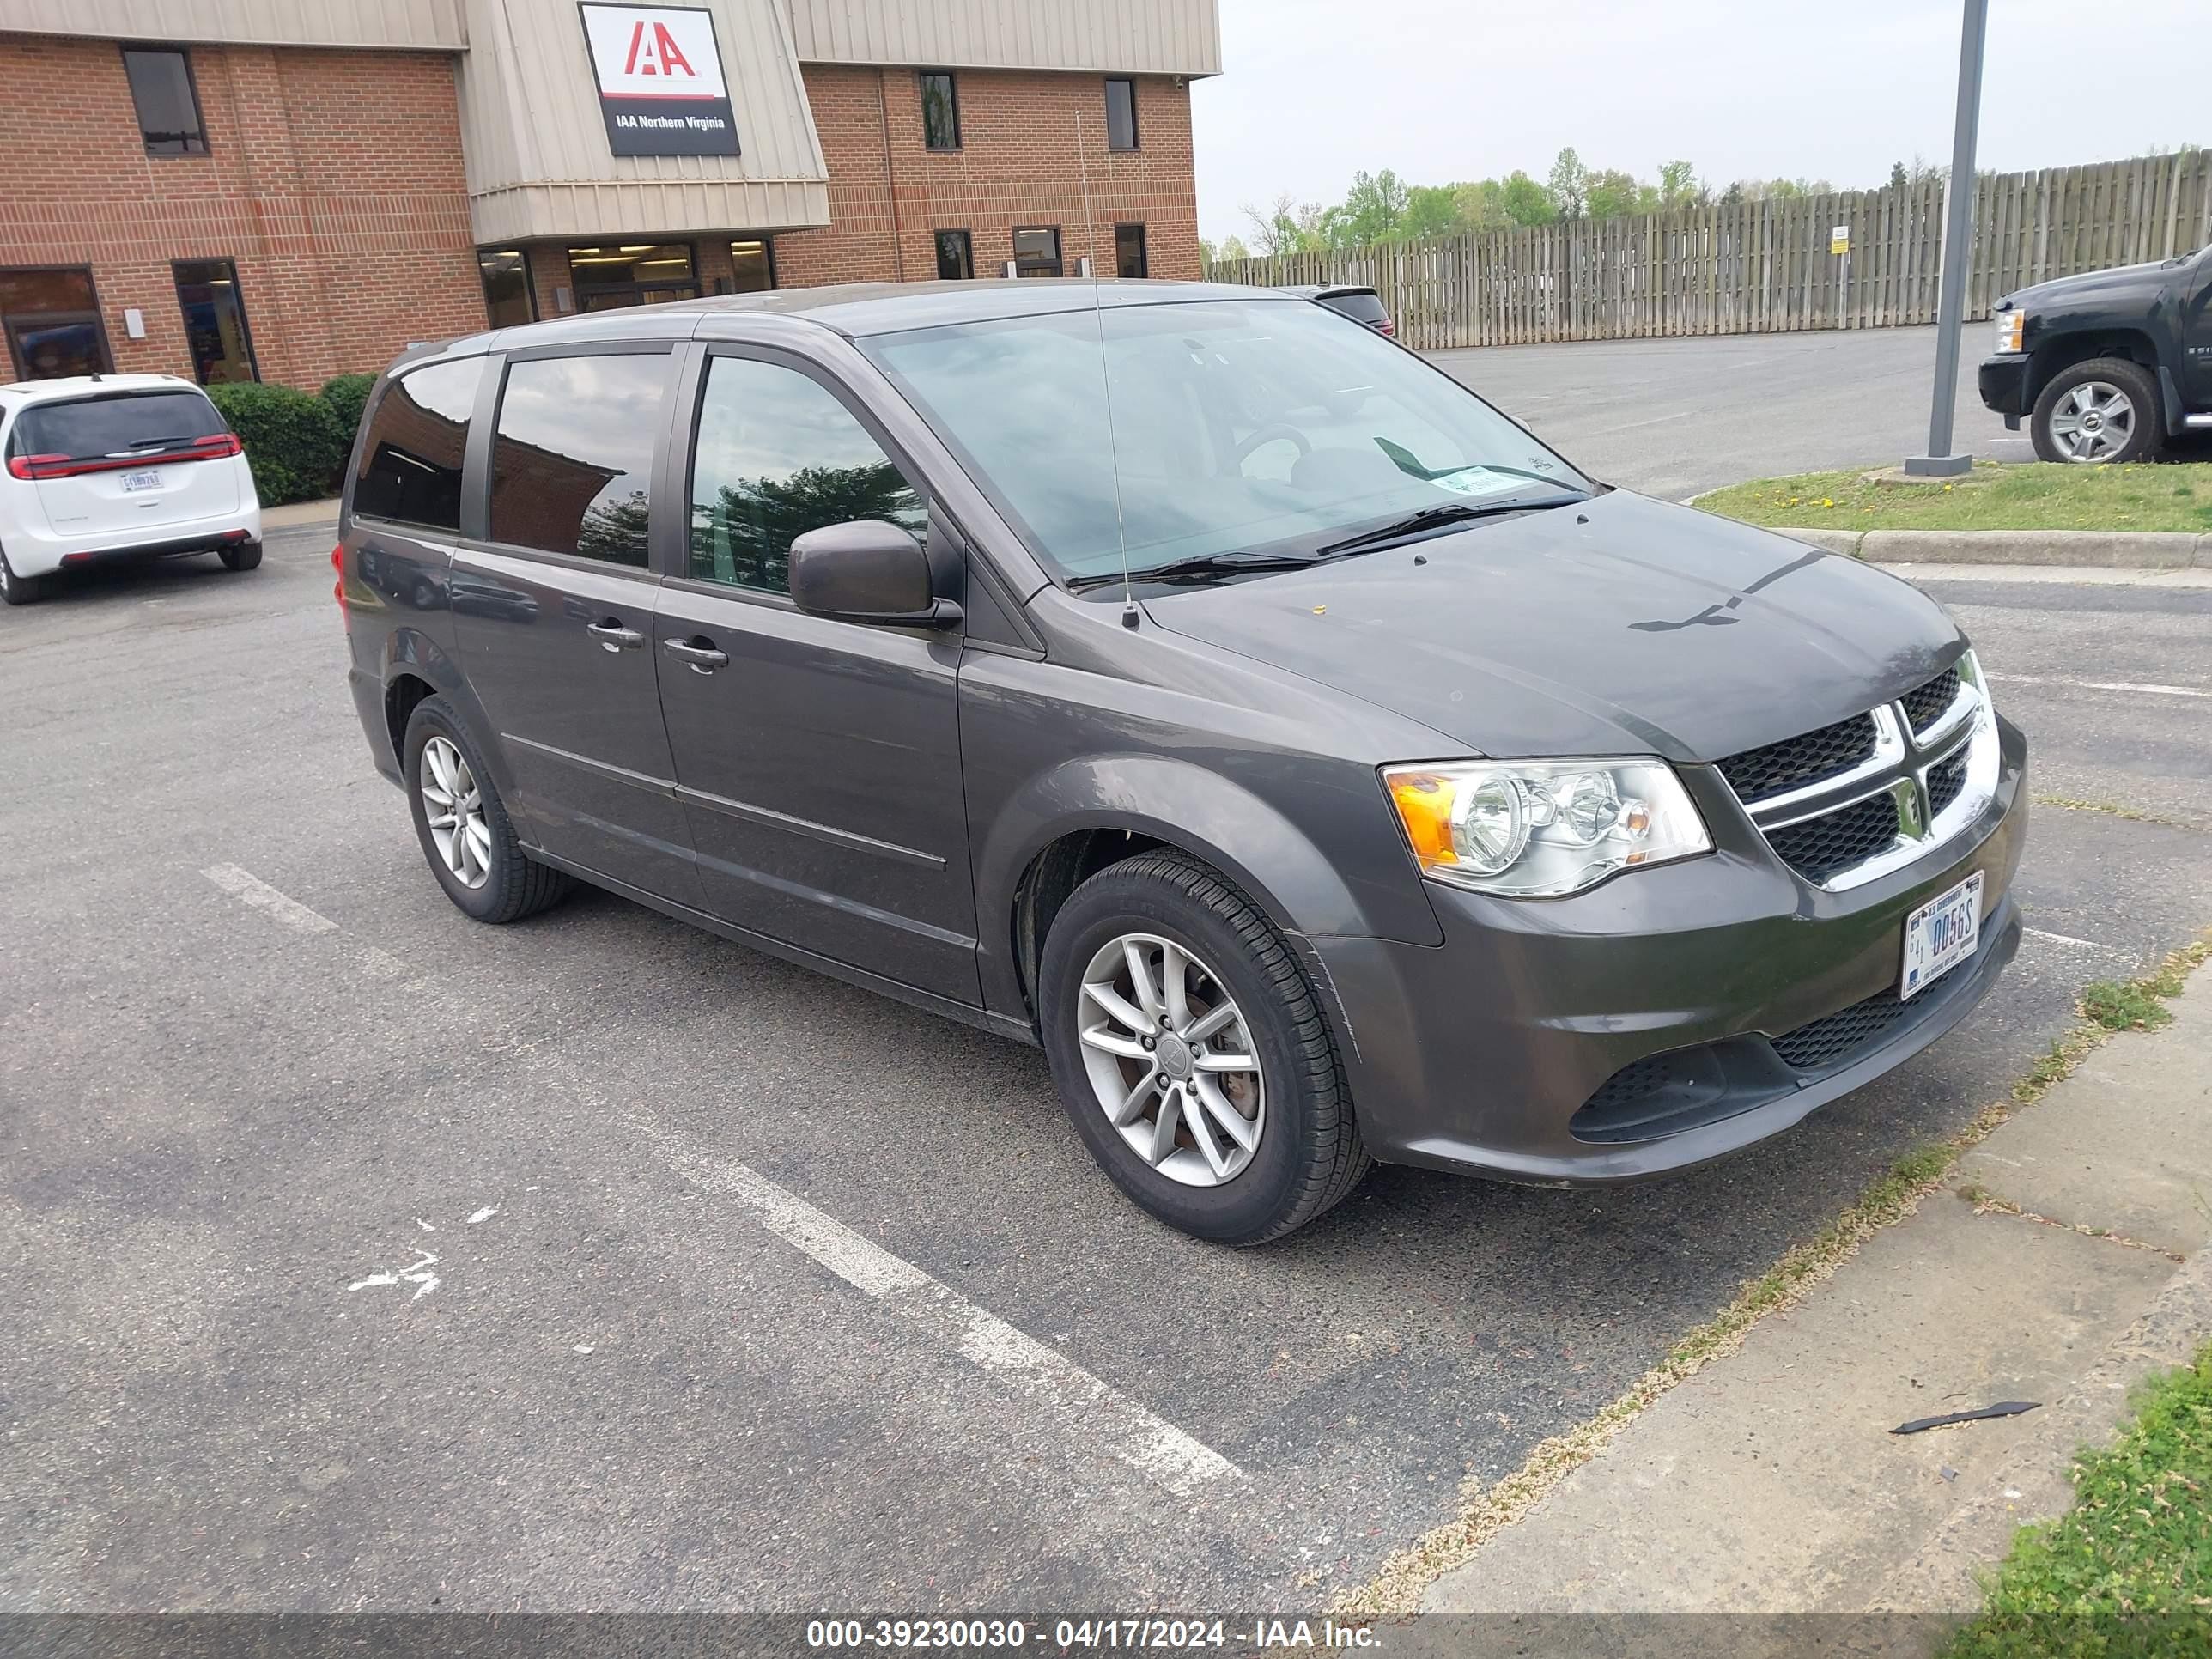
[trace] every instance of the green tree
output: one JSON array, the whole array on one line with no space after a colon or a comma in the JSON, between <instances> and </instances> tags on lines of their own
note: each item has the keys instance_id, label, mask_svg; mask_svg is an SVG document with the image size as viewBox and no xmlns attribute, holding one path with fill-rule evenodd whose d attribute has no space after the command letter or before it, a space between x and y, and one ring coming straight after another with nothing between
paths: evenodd
<instances>
[{"instance_id":1,"label":"green tree","mask_svg":"<svg viewBox=\"0 0 2212 1659\"><path fill-rule=\"evenodd\" d=\"M1559 216L1557 207L1546 187L1532 179L1525 171L1516 170L1504 180L1501 191L1501 201L1509 219L1514 224L1525 227L1547 224Z\"/></svg>"},{"instance_id":2,"label":"green tree","mask_svg":"<svg viewBox=\"0 0 2212 1659\"><path fill-rule=\"evenodd\" d=\"M1455 199L1455 216L1462 228L1474 230L1498 228L1515 222L1506 207L1504 186L1495 178L1478 181L1464 182L1451 186Z\"/></svg>"},{"instance_id":3,"label":"green tree","mask_svg":"<svg viewBox=\"0 0 2212 1659\"><path fill-rule=\"evenodd\" d=\"M1580 217L1586 212L1589 173L1573 147L1565 147L1558 154L1548 175L1548 192L1558 218L1571 220Z\"/></svg>"},{"instance_id":4,"label":"green tree","mask_svg":"<svg viewBox=\"0 0 2212 1659\"><path fill-rule=\"evenodd\" d=\"M1586 212L1594 219L1605 219L1656 209L1659 193L1654 187L1640 184L1633 176L1622 170L1608 169L1589 173L1586 186Z\"/></svg>"},{"instance_id":5,"label":"green tree","mask_svg":"<svg viewBox=\"0 0 2212 1659\"><path fill-rule=\"evenodd\" d=\"M1264 210L1246 203L1241 210L1255 229L1254 247L1260 255L1269 257L1297 251L1301 242L1300 230L1293 212L1293 198L1286 192L1279 195Z\"/></svg>"},{"instance_id":6,"label":"green tree","mask_svg":"<svg viewBox=\"0 0 2212 1659\"><path fill-rule=\"evenodd\" d=\"M1662 206L1668 208L1710 205L1712 191L1697 177L1693 164L1685 159L1662 162L1660 168L1658 194Z\"/></svg>"},{"instance_id":7,"label":"green tree","mask_svg":"<svg viewBox=\"0 0 2212 1659\"><path fill-rule=\"evenodd\" d=\"M1392 240L1414 240L1454 234L1464 228L1460 216L1457 187L1451 185L1431 186L1410 186L1406 213L1392 234Z\"/></svg>"},{"instance_id":8,"label":"green tree","mask_svg":"<svg viewBox=\"0 0 2212 1659\"><path fill-rule=\"evenodd\" d=\"M1408 206L1408 188L1393 170L1386 168L1378 173L1356 173L1340 209L1340 231L1344 240L1340 245L1360 246L1385 240L1403 221Z\"/></svg>"},{"instance_id":9,"label":"green tree","mask_svg":"<svg viewBox=\"0 0 2212 1659\"><path fill-rule=\"evenodd\" d=\"M1909 182L1905 164L1901 160L1893 162L1888 181L1888 188L1901 191L1906 187Z\"/></svg>"}]
</instances>

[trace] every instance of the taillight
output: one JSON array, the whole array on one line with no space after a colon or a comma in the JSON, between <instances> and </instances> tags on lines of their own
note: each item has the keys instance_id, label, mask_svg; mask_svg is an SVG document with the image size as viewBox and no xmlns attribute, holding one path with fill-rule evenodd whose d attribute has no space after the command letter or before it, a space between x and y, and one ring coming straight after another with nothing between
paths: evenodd
<instances>
[{"instance_id":1,"label":"taillight","mask_svg":"<svg viewBox=\"0 0 2212 1659\"><path fill-rule=\"evenodd\" d=\"M9 462L9 472L16 478L34 481L63 478L103 471L237 457L244 453L241 441L232 433L225 432L192 440L180 447L132 455L80 458L55 454L13 457Z\"/></svg>"},{"instance_id":2,"label":"taillight","mask_svg":"<svg viewBox=\"0 0 2212 1659\"><path fill-rule=\"evenodd\" d=\"M333 547L330 561L336 575L333 592L347 632L350 634L350 616L345 588L343 568L343 548L342 544Z\"/></svg>"},{"instance_id":3,"label":"taillight","mask_svg":"<svg viewBox=\"0 0 2212 1659\"><path fill-rule=\"evenodd\" d=\"M1387 337L1395 337L1395 330L1394 320L1386 316L1376 325L1378 331Z\"/></svg>"}]
</instances>

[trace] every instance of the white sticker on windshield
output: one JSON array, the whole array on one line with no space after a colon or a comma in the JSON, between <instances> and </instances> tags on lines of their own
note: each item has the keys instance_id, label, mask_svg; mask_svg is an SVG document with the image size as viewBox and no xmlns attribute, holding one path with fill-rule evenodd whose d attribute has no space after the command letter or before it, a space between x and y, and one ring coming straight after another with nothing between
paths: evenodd
<instances>
[{"instance_id":1,"label":"white sticker on windshield","mask_svg":"<svg viewBox=\"0 0 2212 1659\"><path fill-rule=\"evenodd\" d=\"M1439 488L1462 495L1479 496L1509 489L1525 481L1509 474L1502 474L1482 466L1474 466L1433 477L1428 480Z\"/></svg>"}]
</instances>

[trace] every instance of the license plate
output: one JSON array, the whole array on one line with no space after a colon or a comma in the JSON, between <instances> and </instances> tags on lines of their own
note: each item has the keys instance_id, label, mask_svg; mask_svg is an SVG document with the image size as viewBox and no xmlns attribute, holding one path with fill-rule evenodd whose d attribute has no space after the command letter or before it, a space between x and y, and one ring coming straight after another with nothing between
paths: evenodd
<instances>
[{"instance_id":1,"label":"license plate","mask_svg":"<svg viewBox=\"0 0 2212 1659\"><path fill-rule=\"evenodd\" d=\"M125 493L148 490L159 488L161 481L160 470L125 471L121 476L121 487Z\"/></svg>"},{"instance_id":2,"label":"license plate","mask_svg":"<svg viewBox=\"0 0 2212 1659\"><path fill-rule=\"evenodd\" d=\"M1978 945L1984 877L1979 872L1915 910L1907 917L1905 928L1900 996L1908 999L1974 954Z\"/></svg>"}]
</instances>

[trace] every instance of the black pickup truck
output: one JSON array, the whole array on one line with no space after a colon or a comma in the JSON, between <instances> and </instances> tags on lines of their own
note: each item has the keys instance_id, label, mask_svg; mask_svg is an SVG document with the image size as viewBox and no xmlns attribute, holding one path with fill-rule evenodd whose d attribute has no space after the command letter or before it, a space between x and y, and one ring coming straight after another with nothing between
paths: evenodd
<instances>
[{"instance_id":1,"label":"black pickup truck","mask_svg":"<svg viewBox=\"0 0 2212 1659\"><path fill-rule=\"evenodd\" d=\"M2193 431L2212 435L2212 246L2176 258L2064 277L2018 290L1999 300L1995 310L1995 353L1979 365L1978 386L1984 403L2014 429L2027 418L2037 457L2046 461L2095 464L2147 459L2174 435Z\"/></svg>"}]
</instances>

